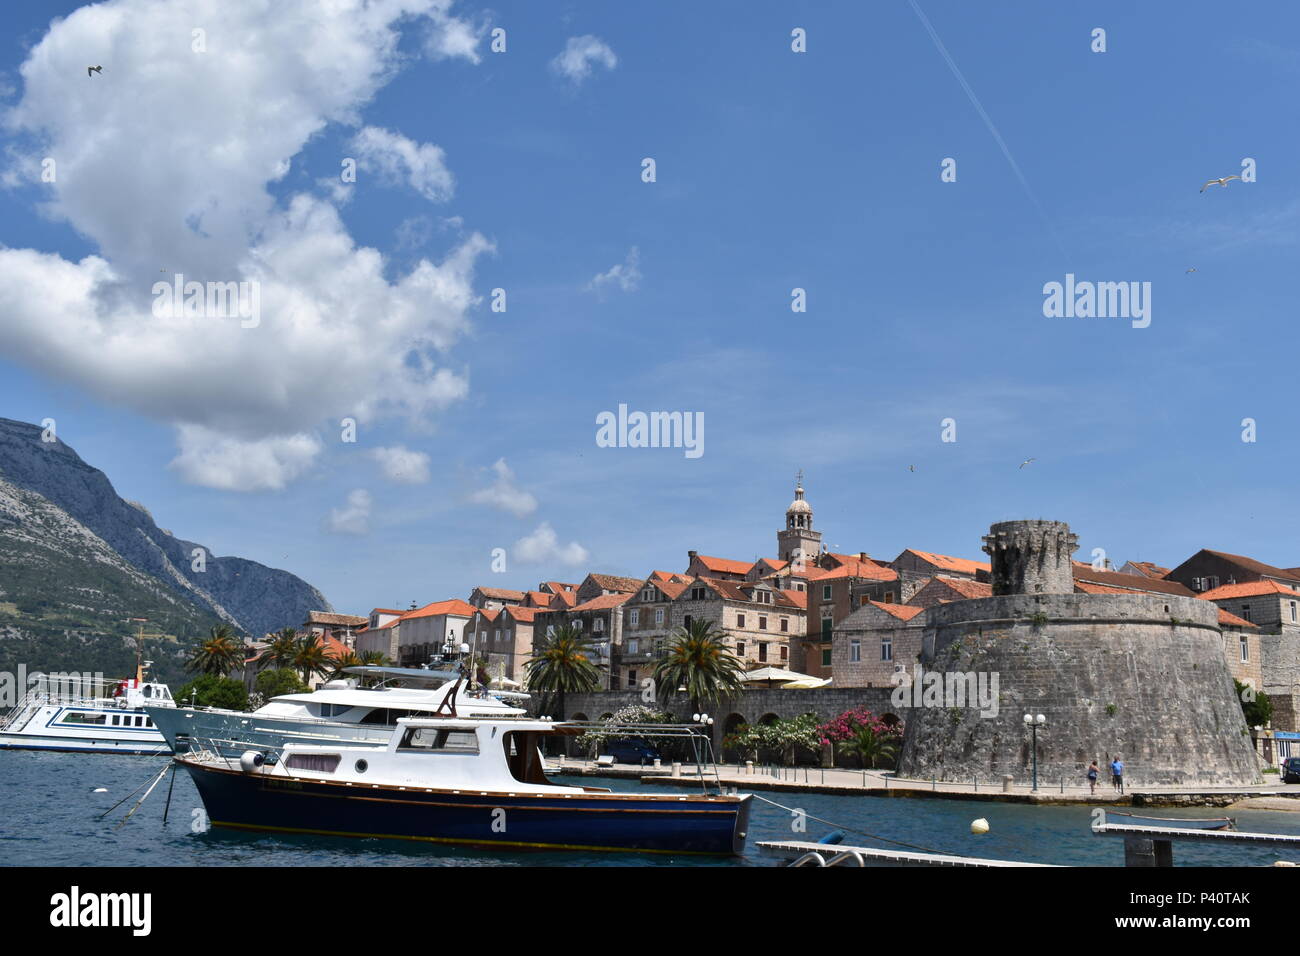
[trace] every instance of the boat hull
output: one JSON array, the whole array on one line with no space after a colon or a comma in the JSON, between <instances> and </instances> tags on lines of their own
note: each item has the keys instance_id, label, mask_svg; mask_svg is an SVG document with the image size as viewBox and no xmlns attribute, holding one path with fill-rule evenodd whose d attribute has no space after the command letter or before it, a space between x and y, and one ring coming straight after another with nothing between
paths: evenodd
<instances>
[{"instance_id":1,"label":"boat hull","mask_svg":"<svg viewBox=\"0 0 1300 956\"><path fill-rule=\"evenodd\" d=\"M152 741L66 736L48 737L22 734L0 733L0 749L64 752L86 752L149 755L171 754L171 749L162 738Z\"/></svg>"},{"instance_id":2,"label":"boat hull","mask_svg":"<svg viewBox=\"0 0 1300 956\"><path fill-rule=\"evenodd\" d=\"M747 795L718 797L592 793L505 794L357 784L279 777L263 772L247 772L180 759L194 781L214 826L255 830L424 841L462 846L726 855L737 855L744 849L751 798Z\"/></svg>"}]
</instances>

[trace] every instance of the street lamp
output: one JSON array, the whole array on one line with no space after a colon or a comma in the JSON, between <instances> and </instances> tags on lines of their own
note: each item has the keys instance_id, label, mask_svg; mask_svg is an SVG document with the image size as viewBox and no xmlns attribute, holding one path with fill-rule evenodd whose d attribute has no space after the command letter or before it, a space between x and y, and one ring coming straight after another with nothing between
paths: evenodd
<instances>
[{"instance_id":1,"label":"street lamp","mask_svg":"<svg viewBox=\"0 0 1300 956\"><path fill-rule=\"evenodd\" d=\"M712 727L714 723L714 719L706 713L695 713L693 717L694 722L706 728L707 730L707 737L710 743L712 742ZM704 771L701 750L697 740L694 744L697 760L697 767L702 779Z\"/></svg>"},{"instance_id":2,"label":"street lamp","mask_svg":"<svg viewBox=\"0 0 1300 956\"><path fill-rule=\"evenodd\" d=\"M1037 745L1037 732L1039 727L1045 725L1046 719L1042 713L1035 715L1025 714L1023 718L1024 722L1032 731L1032 773L1033 777L1032 792L1038 792Z\"/></svg>"}]
</instances>

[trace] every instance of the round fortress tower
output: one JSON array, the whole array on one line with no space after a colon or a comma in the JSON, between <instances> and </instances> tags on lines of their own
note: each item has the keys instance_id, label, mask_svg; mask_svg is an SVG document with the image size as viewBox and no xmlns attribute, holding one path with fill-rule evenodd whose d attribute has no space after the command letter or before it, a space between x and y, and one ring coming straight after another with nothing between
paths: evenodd
<instances>
[{"instance_id":1,"label":"round fortress tower","mask_svg":"<svg viewBox=\"0 0 1300 956\"><path fill-rule=\"evenodd\" d=\"M1078 541L1064 522L1013 521L994 524L983 541L992 561L993 597L943 603L925 610L921 655L907 667L912 684L895 690L895 712L906 724L898 772L907 777L1000 784L1005 773L1022 785L1031 781L1034 738L1022 718L1043 713L1047 721L1038 731L1038 767L1041 788L1083 784L1087 763L1097 759L1108 791L1107 762L1120 755L1133 785L1231 786L1256 784L1260 771L1223 650L1216 605L1198 598L1160 593L1073 593L1072 555Z\"/></svg>"},{"instance_id":2,"label":"round fortress tower","mask_svg":"<svg viewBox=\"0 0 1300 956\"><path fill-rule=\"evenodd\" d=\"M981 549L990 555L992 570L992 590L994 595L1023 594L1071 594L1074 589L1071 555L1077 550L1078 540L1066 523L1046 520L1019 520L993 523Z\"/></svg>"}]
</instances>

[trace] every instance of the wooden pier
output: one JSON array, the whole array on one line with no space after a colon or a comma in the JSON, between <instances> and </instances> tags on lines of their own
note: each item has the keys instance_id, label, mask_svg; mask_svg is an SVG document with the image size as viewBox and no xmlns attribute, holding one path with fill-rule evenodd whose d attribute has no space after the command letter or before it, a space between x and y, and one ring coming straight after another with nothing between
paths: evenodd
<instances>
[{"instance_id":1,"label":"wooden pier","mask_svg":"<svg viewBox=\"0 0 1300 956\"><path fill-rule=\"evenodd\" d=\"M1053 865L967 857L801 841L758 841L757 845L764 856L780 859L792 866L835 866L840 865L857 866L985 868L1024 867L1052 867Z\"/></svg>"},{"instance_id":2,"label":"wooden pier","mask_svg":"<svg viewBox=\"0 0 1300 956\"><path fill-rule=\"evenodd\" d=\"M1102 823L1091 828L1094 835L1123 837L1125 845L1125 867L1164 867L1173 865L1173 840L1215 843L1242 843L1260 846L1287 846L1300 849L1300 835L1273 834L1231 830L1200 830L1170 827L1156 827L1124 824Z\"/></svg>"}]
</instances>

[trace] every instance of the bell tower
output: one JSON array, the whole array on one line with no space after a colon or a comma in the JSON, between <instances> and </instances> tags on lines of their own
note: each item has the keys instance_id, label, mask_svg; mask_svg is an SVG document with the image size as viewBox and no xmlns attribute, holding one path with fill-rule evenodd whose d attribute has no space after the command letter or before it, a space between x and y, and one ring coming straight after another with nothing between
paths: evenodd
<instances>
[{"instance_id":1,"label":"bell tower","mask_svg":"<svg viewBox=\"0 0 1300 956\"><path fill-rule=\"evenodd\" d=\"M795 498L786 510L785 527L777 532L778 558L793 563L800 554L805 562L815 561L822 551L821 532L813 530L813 509L805 499L802 483L802 470L796 478Z\"/></svg>"}]
</instances>

